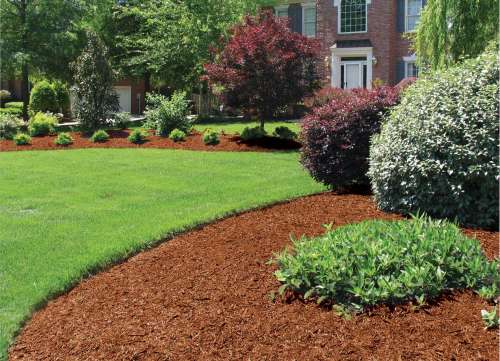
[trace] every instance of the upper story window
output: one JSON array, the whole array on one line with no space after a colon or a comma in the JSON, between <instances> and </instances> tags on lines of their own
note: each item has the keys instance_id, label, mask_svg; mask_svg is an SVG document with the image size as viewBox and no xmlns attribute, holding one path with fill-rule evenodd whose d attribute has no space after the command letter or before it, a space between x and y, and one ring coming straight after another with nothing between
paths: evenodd
<instances>
[{"instance_id":1,"label":"upper story window","mask_svg":"<svg viewBox=\"0 0 500 361\"><path fill-rule=\"evenodd\" d=\"M422 10L423 4L423 0L406 0L405 9L406 9L405 16L405 28L406 32L410 32L415 31L420 19L420 15Z\"/></svg>"},{"instance_id":2,"label":"upper story window","mask_svg":"<svg viewBox=\"0 0 500 361\"><path fill-rule=\"evenodd\" d=\"M340 4L339 15L339 33L350 33L367 32L367 4L366 0L341 0Z\"/></svg>"},{"instance_id":3,"label":"upper story window","mask_svg":"<svg viewBox=\"0 0 500 361\"><path fill-rule=\"evenodd\" d=\"M302 8L303 12L302 16L303 20L302 32L304 36L311 37L315 37L316 35L316 6L313 2L313 4L304 4Z\"/></svg>"}]
</instances>

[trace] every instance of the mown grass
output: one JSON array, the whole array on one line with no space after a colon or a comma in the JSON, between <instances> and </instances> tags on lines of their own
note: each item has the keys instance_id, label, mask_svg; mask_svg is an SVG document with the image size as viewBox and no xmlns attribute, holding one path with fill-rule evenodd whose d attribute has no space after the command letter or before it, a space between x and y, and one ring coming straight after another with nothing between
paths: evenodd
<instances>
[{"instance_id":1,"label":"mown grass","mask_svg":"<svg viewBox=\"0 0 500 361\"><path fill-rule=\"evenodd\" d=\"M0 359L6 358L8 345L24 320L39 306L88 275L157 242L172 233L177 232L231 213L291 198L322 191L322 187L313 181L299 165L297 153L212 153L168 150L126 149L117 150L94 149L58 152L46 151L38 152L0 153Z\"/></svg>"},{"instance_id":2,"label":"mown grass","mask_svg":"<svg viewBox=\"0 0 500 361\"><path fill-rule=\"evenodd\" d=\"M209 123L195 124L195 129L199 131L203 131L208 128L212 129L218 132L224 131L227 134L232 134L241 133L245 127L255 127L260 125L256 122L215 122ZM300 123L296 122L275 121L265 122L265 130L270 134L274 133L275 128L281 126L285 126L296 133L300 133Z\"/></svg>"}]
</instances>

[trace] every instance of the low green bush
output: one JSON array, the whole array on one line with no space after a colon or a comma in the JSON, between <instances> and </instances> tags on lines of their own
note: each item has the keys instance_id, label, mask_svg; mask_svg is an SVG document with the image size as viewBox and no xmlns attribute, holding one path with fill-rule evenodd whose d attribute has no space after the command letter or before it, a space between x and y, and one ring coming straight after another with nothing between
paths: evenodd
<instances>
[{"instance_id":1,"label":"low green bush","mask_svg":"<svg viewBox=\"0 0 500 361\"><path fill-rule=\"evenodd\" d=\"M28 134L20 133L14 137L14 143L19 146L32 144L31 143L31 139L32 139Z\"/></svg>"},{"instance_id":2,"label":"low green bush","mask_svg":"<svg viewBox=\"0 0 500 361\"><path fill-rule=\"evenodd\" d=\"M168 99L159 94L147 94L146 100L147 102L147 107L145 112L146 122L146 127L150 129L155 129L157 135L164 136L169 136L174 129L178 129L188 133L193 123L188 119L189 109L189 103L185 92L176 92Z\"/></svg>"},{"instance_id":3,"label":"low green bush","mask_svg":"<svg viewBox=\"0 0 500 361\"><path fill-rule=\"evenodd\" d=\"M55 129L58 122L57 117L49 113L43 113L39 112L34 115L29 121L28 130L31 136L43 136L55 133Z\"/></svg>"},{"instance_id":4,"label":"low green bush","mask_svg":"<svg viewBox=\"0 0 500 361\"><path fill-rule=\"evenodd\" d=\"M290 140L295 140L297 137L297 133L294 132L287 127L285 126L278 126L280 127L276 127L272 135L281 139Z\"/></svg>"},{"instance_id":5,"label":"low green bush","mask_svg":"<svg viewBox=\"0 0 500 361\"><path fill-rule=\"evenodd\" d=\"M110 137L108 133L106 131L102 130L96 130L98 131L94 132L90 139L91 142L97 143L104 142L108 141Z\"/></svg>"},{"instance_id":6,"label":"low green bush","mask_svg":"<svg viewBox=\"0 0 500 361\"><path fill-rule=\"evenodd\" d=\"M56 139L55 140L55 144L61 146L65 146L69 145L73 143L73 139L69 133L68 133L62 132L64 133L59 133Z\"/></svg>"},{"instance_id":7,"label":"low green bush","mask_svg":"<svg viewBox=\"0 0 500 361\"><path fill-rule=\"evenodd\" d=\"M0 114L0 139L12 139L18 131L23 124L21 120L15 116L10 114Z\"/></svg>"},{"instance_id":8,"label":"low green bush","mask_svg":"<svg viewBox=\"0 0 500 361\"><path fill-rule=\"evenodd\" d=\"M481 315L483 322L485 325L485 329L497 329L499 326L499 316L497 310L497 306L494 306L492 310L488 311L489 310L483 310L481 311Z\"/></svg>"},{"instance_id":9,"label":"low green bush","mask_svg":"<svg viewBox=\"0 0 500 361\"><path fill-rule=\"evenodd\" d=\"M48 112L55 113L59 112L59 106L56 92L53 85L49 81L44 80L35 84L31 92L30 99L29 108L32 113L44 112Z\"/></svg>"},{"instance_id":10,"label":"low green bush","mask_svg":"<svg viewBox=\"0 0 500 361\"><path fill-rule=\"evenodd\" d=\"M169 138L175 142L185 141L187 134L181 130L177 129L175 129L170 133Z\"/></svg>"},{"instance_id":11,"label":"low green bush","mask_svg":"<svg viewBox=\"0 0 500 361\"><path fill-rule=\"evenodd\" d=\"M114 128L121 129L127 129L127 128L130 124L132 119L130 113L124 112L118 112L120 113L115 113L112 119L111 118L111 122L110 126Z\"/></svg>"},{"instance_id":12,"label":"low green bush","mask_svg":"<svg viewBox=\"0 0 500 361\"><path fill-rule=\"evenodd\" d=\"M17 108L12 108L13 107L9 108L0 108L0 114L9 114L20 117L22 116L22 107L21 109Z\"/></svg>"},{"instance_id":13,"label":"low green bush","mask_svg":"<svg viewBox=\"0 0 500 361\"><path fill-rule=\"evenodd\" d=\"M136 129L132 131L128 138L128 140L132 143L136 144L140 144L144 143L147 138L148 134L145 130L141 129Z\"/></svg>"},{"instance_id":14,"label":"low green bush","mask_svg":"<svg viewBox=\"0 0 500 361\"><path fill-rule=\"evenodd\" d=\"M267 134L265 130L263 130L259 127L255 127L249 128L251 127L245 127L241 133L240 138L245 141L249 141L256 140L264 138Z\"/></svg>"},{"instance_id":15,"label":"low green bush","mask_svg":"<svg viewBox=\"0 0 500 361\"><path fill-rule=\"evenodd\" d=\"M277 256L275 260L280 267L275 274L278 280L283 284L280 289L282 293L288 290L303 294L305 299L314 298L320 303L328 301L347 311L355 312L379 304L396 304L414 300L420 305L429 300L437 297L447 290L473 289L482 296L497 294L499 289L498 261L489 262L483 253L479 241L464 236L456 225L443 221L435 221L425 216L418 216L409 221L370 221L327 230L326 234L317 238L294 240L294 251L286 250Z\"/></svg>"},{"instance_id":16,"label":"low green bush","mask_svg":"<svg viewBox=\"0 0 500 361\"><path fill-rule=\"evenodd\" d=\"M215 131L210 129L206 129L202 136L202 137L204 144L209 145L216 145L220 143L219 134Z\"/></svg>"},{"instance_id":17,"label":"low green bush","mask_svg":"<svg viewBox=\"0 0 500 361\"><path fill-rule=\"evenodd\" d=\"M9 102L5 104L5 108L14 108L22 110L23 106L23 102Z\"/></svg>"}]
</instances>

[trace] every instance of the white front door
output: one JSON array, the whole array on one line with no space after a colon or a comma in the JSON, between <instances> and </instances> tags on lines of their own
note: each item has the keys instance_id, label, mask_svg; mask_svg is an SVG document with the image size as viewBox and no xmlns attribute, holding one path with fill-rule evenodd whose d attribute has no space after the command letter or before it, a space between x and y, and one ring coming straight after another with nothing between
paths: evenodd
<instances>
[{"instance_id":1,"label":"white front door","mask_svg":"<svg viewBox=\"0 0 500 361\"><path fill-rule=\"evenodd\" d=\"M131 91L131 86L114 86L115 90L118 95L119 99L120 111L122 112L126 112L131 113L131 100L132 102L131 96L132 98Z\"/></svg>"},{"instance_id":2,"label":"white front door","mask_svg":"<svg viewBox=\"0 0 500 361\"><path fill-rule=\"evenodd\" d=\"M363 75L362 69L363 70L361 62L343 62L344 67L344 89L348 89L361 88L363 85L362 79Z\"/></svg>"}]
</instances>

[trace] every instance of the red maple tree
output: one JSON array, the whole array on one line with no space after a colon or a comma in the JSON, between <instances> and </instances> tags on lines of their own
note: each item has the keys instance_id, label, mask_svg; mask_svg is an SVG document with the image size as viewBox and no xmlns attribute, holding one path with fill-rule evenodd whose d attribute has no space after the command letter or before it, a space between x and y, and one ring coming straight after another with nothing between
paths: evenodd
<instances>
[{"instance_id":1,"label":"red maple tree","mask_svg":"<svg viewBox=\"0 0 500 361\"><path fill-rule=\"evenodd\" d=\"M277 18L269 10L254 16L246 16L241 24L234 26L230 31L230 35L227 41L223 40L221 49L215 52L215 62L205 65L206 74L204 78L215 91L221 94L224 104L233 107L238 107L249 113L258 114L262 130L265 120L272 118L276 110L296 103L311 95L320 85L316 63L319 47L317 42L290 30L286 20Z\"/></svg>"}]
</instances>

